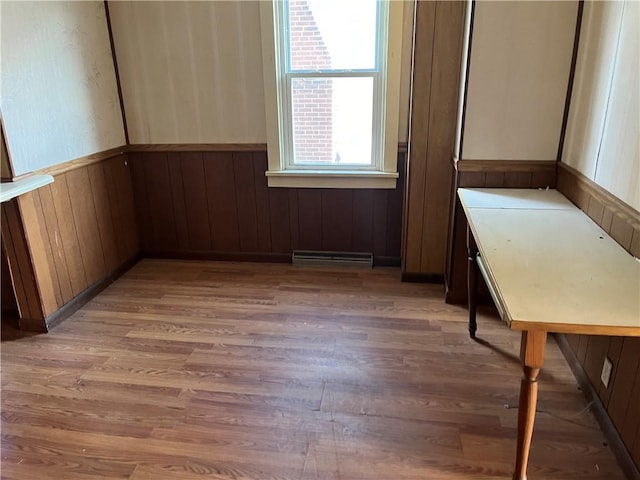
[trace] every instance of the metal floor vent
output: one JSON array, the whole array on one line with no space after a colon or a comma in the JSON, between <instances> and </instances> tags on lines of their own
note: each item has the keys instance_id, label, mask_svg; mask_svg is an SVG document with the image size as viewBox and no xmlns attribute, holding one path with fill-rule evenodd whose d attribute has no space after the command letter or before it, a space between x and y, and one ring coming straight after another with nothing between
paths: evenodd
<instances>
[{"instance_id":1,"label":"metal floor vent","mask_svg":"<svg viewBox=\"0 0 640 480\"><path fill-rule=\"evenodd\" d=\"M299 265L328 265L351 266L356 266L373 268L373 253L330 252L322 251L313 251L293 250L292 263Z\"/></svg>"}]
</instances>

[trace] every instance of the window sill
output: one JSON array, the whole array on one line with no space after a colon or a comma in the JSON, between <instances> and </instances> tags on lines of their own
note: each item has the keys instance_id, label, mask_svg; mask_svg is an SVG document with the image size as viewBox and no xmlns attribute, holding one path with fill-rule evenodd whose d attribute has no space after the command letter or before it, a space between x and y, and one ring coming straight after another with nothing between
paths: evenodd
<instances>
[{"instance_id":1,"label":"window sill","mask_svg":"<svg viewBox=\"0 0 640 480\"><path fill-rule=\"evenodd\" d=\"M353 171L341 170L337 171L321 170L269 170L265 174L268 178L268 186L273 187L306 188L319 188L380 189L392 189L396 188L398 173L375 171Z\"/></svg>"}]
</instances>

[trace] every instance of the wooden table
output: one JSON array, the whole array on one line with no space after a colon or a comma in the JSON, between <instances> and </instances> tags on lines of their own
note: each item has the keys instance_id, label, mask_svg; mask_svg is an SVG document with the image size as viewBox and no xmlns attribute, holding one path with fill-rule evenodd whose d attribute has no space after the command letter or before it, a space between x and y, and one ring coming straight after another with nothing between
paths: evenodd
<instances>
[{"instance_id":1,"label":"wooden table","mask_svg":"<svg viewBox=\"0 0 640 480\"><path fill-rule=\"evenodd\" d=\"M517 448L514 479L525 480L535 417L538 387L537 380L543 363L547 332L602 335L640 336L640 262L622 248L586 215L555 190L503 189L459 189L458 194L468 221L467 244L469 255L468 274L469 296L469 329L471 337L476 338L476 319L477 273L481 271L502 319L513 329L522 331L521 348L524 375L520 391Z\"/></svg>"}]
</instances>

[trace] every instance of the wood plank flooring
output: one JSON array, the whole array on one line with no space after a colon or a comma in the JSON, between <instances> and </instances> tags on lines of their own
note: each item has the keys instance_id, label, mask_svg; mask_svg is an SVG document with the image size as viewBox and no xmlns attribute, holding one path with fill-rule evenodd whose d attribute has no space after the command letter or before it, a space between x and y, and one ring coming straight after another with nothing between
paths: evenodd
<instances>
[{"instance_id":1,"label":"wood plank flooring","mask_svg":"<svg viewBox=\"0 0 640 480\"><path fill-rule=\"evenodd\" d=\"M468 339L465 309L445 304L441 285L401 284L399 269L370 270L282 265L144 260L49 334L24 336L4 326L1 348L2 412L1 478L5 479L75 479L122 478L136 480L206 479L387 480L418 479L511 479L515 446L519 381L519 336L489 314L479 316L479 343ZM539 408L529 471L529 479L624 479L558 348L551 339L541 379Z\"/></svg>"}]
</instances>

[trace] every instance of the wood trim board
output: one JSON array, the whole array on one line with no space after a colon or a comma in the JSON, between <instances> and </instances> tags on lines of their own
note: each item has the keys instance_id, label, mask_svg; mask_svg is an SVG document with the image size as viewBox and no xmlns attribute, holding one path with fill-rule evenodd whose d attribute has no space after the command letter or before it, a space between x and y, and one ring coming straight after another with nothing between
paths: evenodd
<instances>
[{"instance_id":1,"label":"wood trim board","mask_svg":"<svg viewBox=\"0 0 640 480\"><path fill-rule=\"evenodd\" d=\"M455 147L455 135L465 22L465 10L470 5L464 2L417 2L416 9L414 50L412 80L412 96L408 169L403 220L402 272L407 273L442 275L445 271L449 218L448 208L451 203L453 174L449 161Z\"/></svg>"},{"instance_id":2,"label":"wood trim board","mask_svg":"<svg viewBox=\"0 0 640 480\"><path fill-rule=\"evenodd\" d=\"M497 172L528 172L532 173L537 172L555 172L556 168L556 161L526 160L486 160L464 159L454 159L454 168L459 172L482 172L486 173Z\"/></svg>"},{"instance_id":3,"label":"wood trim board","mask_svg":"<svg viewBox=\"0 0 640 480\"><path fill-rule=\"evenodd\" d=\"M63 163L40 169L35 172L37 174L46 174L54 176L54 177L80 168L87 167L92 164L101 162L113 157L127 152L127 145L121 146L77 158Z\"/></svg>"},{"instance_id":4,"label":"wood trim board","mask_svg":"<svg viewBox=\"0 0 640 480\"><path fill-rule=\"evenodd\" d=\"M60 318L58 312L89 288L107 278L124 264L139 255L138 229L135 221L133 191L127 156L117 148L55 166L55 182L20 196L14 200L3 204L3 236L19 306L20 324L30 329L46 331L50 325L49 319Z\"/></svg>"}]
</instances>

